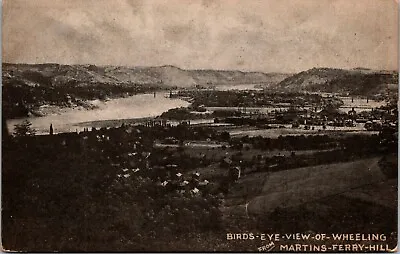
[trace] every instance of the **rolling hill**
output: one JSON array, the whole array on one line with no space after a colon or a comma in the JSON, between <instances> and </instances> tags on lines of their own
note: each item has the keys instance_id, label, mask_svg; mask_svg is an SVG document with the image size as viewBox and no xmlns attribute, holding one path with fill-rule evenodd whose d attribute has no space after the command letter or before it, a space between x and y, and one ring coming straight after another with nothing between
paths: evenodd
<instances>
[{"instance_id":1,"label":"rolling hill","mask_svg":"<svg viewBox=\"0 0 400 254\"><path fill-rule=\"evenodd\" d=\"M398 72L392 71L379 71L361 68L357 68L349 70L328 68L315 68L301 72L292 76L288 77L279 83L276 87L277 89L287 91L306 91L319 92L342 93L347 93L351 95L370 96L380 94L385 94L389 91L397 91L398 77Z\"/></svg>"},{"instance_id":2,"label":"rolling hill","mask_svg":"<svg viewBox=\"0 0 400 254\"><path fill-rule=\"evenodd\" d=\"M61 86L73 81L80 84L91 83L95 83L121 85L146 85L172 87L191 87L197 85L215 85L238 84L249 83L271 85L276 84L288 76L289 74L233 71L217 70L185 70L174 66L142 67L108 66L80 65L39 64L11 64L5 63L3 66L3 79L6 84L11 83L16 80L24 81L27 85Z\"/></svg>"}]
</instances>

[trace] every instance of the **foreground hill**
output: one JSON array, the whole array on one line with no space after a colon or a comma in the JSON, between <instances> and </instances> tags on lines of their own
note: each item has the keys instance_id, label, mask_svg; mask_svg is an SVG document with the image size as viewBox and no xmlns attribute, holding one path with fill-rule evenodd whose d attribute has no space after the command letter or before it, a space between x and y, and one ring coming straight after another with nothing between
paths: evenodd
<instances>
[{"instance_id":1,"label":"foreground hill","mask_svg":"<svg viewBox=\"0 0 400 254\"><path fill-rule=\"evenodd\" d=\"M392 71L377 71L368 69L358 68L349 70L326 68L312 68L314 69L307 70L286 78L277 85L277 88L286 91L305 91L322 92L345 93L352 95L370 96L373 95L383 95L391 91L397 91L398 77L398 72Z\"/></svg>"},{"instance_id":2,"label":"foreground hill","mask_svg":"<svg viewBox=\"0 0 400 254\"><path fill-rule=\"evenodd\" d=\"M274 210L277 207L290 207L299 205L306 202L337 194L341 194L369 184L383 182L386 178L378 164L379 157L375 158L334 164L327 164L296 169L288 171L281 171L273 173L267 176L264 172L265 183L260 195L250 201L248 208L249 212L256 213L267 213ZM263 178L261 174L256 177ZM369 202L372 202L372 198L370 198Z\"/></svg>"}]
</instances>

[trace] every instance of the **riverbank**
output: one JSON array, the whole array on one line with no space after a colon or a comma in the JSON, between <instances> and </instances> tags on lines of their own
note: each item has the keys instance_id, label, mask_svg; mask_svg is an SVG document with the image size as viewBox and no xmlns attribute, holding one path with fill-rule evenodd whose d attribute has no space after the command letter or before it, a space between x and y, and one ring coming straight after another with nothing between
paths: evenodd
<instances>
[{"instance_id":1,"label":"riverbank","mask_svg":"<svg viewBox=\"0 0 400 254\"><path fill-rule=\"evenodd\" d=\"M80 110L92 110L98 108L97 103L103 101L108 101L106 100L95 100L83 101L83 100L76 103L71 103L64 105L60 105L44 104L34 109L31 109L29 113L28 114L29 117L43 117L51 115L58 115L67 112L71 109Z\"/></svg>"},{"instance_id":2,"label":"riverbank","mask_svg":"<svg viewBox=\"0 0 400 254\"><path fill-rule=\"evenodd\" d=\"M105 124L119 124L119 121L130 119L128 121L140 121L152 118L158 116L172 108L186 107L191 104L178 98L167 98L166 93L160 93L155 95L147 93L148 94L140 94L122 98L111 99L107 101L94 100L90 102L96 107L89 109L83 109L79 107L75 108L66 108L57 114L51 114L40 117L28 117L16 119L11 119L7 120L7 126L10 132L14 129L14 125L19 124L26 120L30 121L37 134L48 134L50 124L52 124L55 133L80 131L87 127L94 126L90 124L105 126Z\"/></svg>"}]
</instances>

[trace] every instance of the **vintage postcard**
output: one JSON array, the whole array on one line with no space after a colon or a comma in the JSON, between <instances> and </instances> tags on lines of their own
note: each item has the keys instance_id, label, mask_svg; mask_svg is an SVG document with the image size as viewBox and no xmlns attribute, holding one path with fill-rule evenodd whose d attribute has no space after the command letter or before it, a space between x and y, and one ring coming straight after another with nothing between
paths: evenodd
<instances>
[{"instance_id":1,"label":"vintage postcard","mask_svg":"<svg viewBox=\"0 0 400 254\"><path fill-rule=\"evenodd\" d=\"M2 251L43 252L333 252L396 252L398 240L398 2L392 0L43 0L2 0L2 132L1 229Z\"/></svg>"}]
</instances>

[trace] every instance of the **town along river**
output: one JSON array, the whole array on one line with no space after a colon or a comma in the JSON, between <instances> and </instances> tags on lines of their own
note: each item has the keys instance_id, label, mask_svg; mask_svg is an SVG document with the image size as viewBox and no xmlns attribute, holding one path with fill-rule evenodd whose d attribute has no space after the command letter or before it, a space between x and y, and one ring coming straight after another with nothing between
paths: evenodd
<instances>
[{"instance_id":1,"label":"town along river","mask_svg":"<svg viewBox=\"0 0 400 254\"><path fill-rule=\"evenodd\" d=\"M90 110L79 108L62 108L59 112L40 117L31 117L7 120L7 126L10 133L14 131L14 125L23 122L25 119L30 121L37 134L48 134L51 123L55 133L81 131L85 128L89 127L112 126L116 124L120 125L124 122L129 123L145 118L149 118L158 116L172 108L183 107L187 107L189 103L180 99L170 99L163 91L154 95L153 93L149 94L140 94L123 98L111 99L107 101L102 101L96 100L90 102L97 108Z\"/></svg>"}]
</instances>

